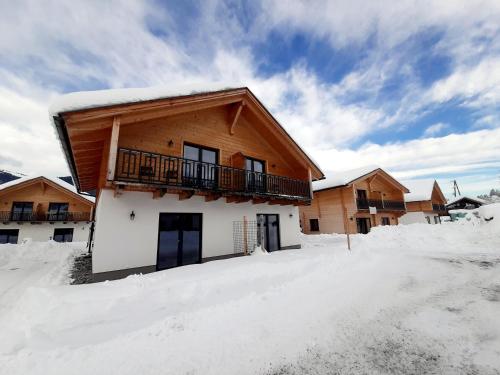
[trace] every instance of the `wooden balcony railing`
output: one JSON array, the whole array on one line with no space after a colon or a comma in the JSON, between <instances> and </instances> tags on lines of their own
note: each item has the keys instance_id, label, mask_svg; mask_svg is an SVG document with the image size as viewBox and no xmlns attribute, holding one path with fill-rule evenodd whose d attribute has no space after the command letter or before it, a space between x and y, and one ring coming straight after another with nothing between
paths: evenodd
<instances>
[{"instance_id":1,"label":"wooden balcony railing","mask_svg":"<svg viewBox=\"0 0 500 375\"><path fill-rule=\"evenodd\" d=\"M446 208L444 204L434 204L433 202L432 207L434 212L446 212Z\"/></svg>"},{"instance_id":2,"label":"wooden balcony railing","mask_svg":"<svg viewBox=\"0 0 500 375\"><path fill-rule=\"evenodd\" d=\"M58 213L42 212L44 213L36 212L22 212L0 211L0 222L62 222L90 221L90 212L70 212Z\"/></svg>"},{"instance_id":3,"label":"wooden balcony railing","mask_svg":"<svg viewBox=\"0 0 500 375\"><path fill-rule=\"evenodd\" d=\"M405 205L403 201L382 200L368 199L357 199L357 206L358 210L367 210L371 207L375 207L379 210L392 211L406 211Z\"/></svg>"},{"instance_id":4,"label":"wooden balcony railing","mask_svg":"<svg viewBox=\"0 0 500 375\"><path fill-rule=\"evenodd\" d=\"M201 190L225 193L235 193L243 195L271 197L294 200L310 200L310 186L308 181L262 173L249 171L242 169L210 163L196 161L179 157L165 155L138 150L119 148L117 158L115 177L116 181L141 183L155 185L162 187L176 187L195 190Z\"/></svg>"}]
</instances>

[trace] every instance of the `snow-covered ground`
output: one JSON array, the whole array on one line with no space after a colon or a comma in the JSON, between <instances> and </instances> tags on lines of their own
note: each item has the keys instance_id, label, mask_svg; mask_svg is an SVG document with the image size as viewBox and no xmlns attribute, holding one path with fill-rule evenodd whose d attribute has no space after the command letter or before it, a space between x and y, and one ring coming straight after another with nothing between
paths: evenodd
<instances>
[{"instance_id":1,"label":"snow-covered ground","mask_svg":"<svg viewBox=\"0 0 500 375\"><path fill-rule=\"evenodd\" d=\"M4 249L0 244L0 270L2 277L0 304L0 373L11 374L440 374L500 374L500 218L487 222L481 220L439 225L415 224L406 226L374 228L370 234L352 236L353 251L347 252L344 235L303 236L303 249L206 263L105 283L75 286L67 285L68 260L77 250L51 248L47 265L31 255L36 245L24 245L27 257L3 256ZM22 269L23 275L10 277ZM52 250L61 250L56 256Z\"/></svg>"}]
</instances>

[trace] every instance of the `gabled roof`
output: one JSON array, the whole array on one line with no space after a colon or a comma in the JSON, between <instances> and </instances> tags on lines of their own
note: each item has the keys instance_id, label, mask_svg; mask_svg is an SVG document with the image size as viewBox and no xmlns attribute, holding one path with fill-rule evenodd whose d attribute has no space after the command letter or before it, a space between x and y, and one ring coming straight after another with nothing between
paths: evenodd
<instances>
[{"instance_id":1,"label":"gabled roof","mask_svg":"<svg viewBox=\"0 0 500 375\"><path fill-rule=\"evenodd\" d=\"M459 196L451 200L446 204L447 206L457 202L463 199L465 199L476 202L482 205L486 203L484 200L478 198L474 198L467 196Z\"/></svg>"},{"instance_id":2,"label":"gabled roof","mask_svg":"<svg viewBox=\"0 0 500 375\"><path fill-rule=\"evenodd\" d=\"M0 185L0 195L1 195L17 188L21 188L25 186L28 186L39 181L42 181L60 190L63 189L67 193L73 195L77 199L86 201L86 203L93 204L95 203L95 197L85 194L78 193L74 186L56 177L50 177L40 175L36 176L25 176L15 180L10 181Z\"/></svg>"},{"instance_id":3,"label":"gabled roof","mask_svg":"<svg viewBox=\"0 0 500 375\"><path fill-rule=\"evenodd\" d=\"M375 165L366 166L350 170L340 172L332 173L332 175L327 177L323 180L313 182L313 189L315 192L323 190L331 189L348 186L358 181L371 176L377 173L383 174L387 180L391 182L402 190L408 193L408 189L396 179L379 167Z\"/></svg>"},{"instance_id":4,"label":"gabled roof","mask_svg":"<svg viewBox=\"0 0 500 375\"><path fill-rule=\"evenodd\" d=\"M121 119L121 124L130 123L136 121L143 121L153 116L160 117L179 113L188 112L190 108L201 109L244 102L245 106L262 121L271 126L273 136L292 150L300 162L311 168L312 178L317 180L325 177L319 166L298 144L247 87L234 87L236 85L216 84L201 86L174 86L166 88L123 89L70 93L57 98L50 107L49 111L52 118L78 191L94 189L95 178L94 174L98 167L98 157L104 148L105 136L102 132L111 128L113 116L128 116ZM68 129L68 124L75 124L79 137L83 137L83 132L90 131L96 134L100 132L100 137L94 137L93 141L94 152L92 162L86 161L86 175L81 179L74 152L72 148L72 125ZM102 147L100 152L96 147ZM92 124L86 129L88 123Z\"/></svg>"},{"instance_id":5,"label":"gabled roof","mask_svg":"<svg viewBox=\"0 0 500 375\"><path fill-rule=\"evenodd\" d=\"M410 192L405 194L405 202L427 201L431 200L434 189L437 189L439 195L446 201L446 200L436 180L432 179L421 179L417 180L412 180L402 181L403 184L409 188Z\"/></svg>"}]
</instances>

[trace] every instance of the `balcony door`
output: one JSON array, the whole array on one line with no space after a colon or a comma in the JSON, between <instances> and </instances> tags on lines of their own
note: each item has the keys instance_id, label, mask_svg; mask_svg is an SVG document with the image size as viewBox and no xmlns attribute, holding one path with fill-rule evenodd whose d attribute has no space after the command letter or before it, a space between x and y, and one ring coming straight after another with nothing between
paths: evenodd
<instances>
[{"instance_id":1,"label":"balcony door","mask_svg":"<svg viewBox=\"0 0 500 375\"><path fill-rule=\"evenodd\" d=\"M370 219L368 218L358 218L356 219L357 227L357 232L361 234L366 234L370 231L371 225Z\"/></svg>"},{"instance_id":2,"label":"balcony door","mask_svg":"<svg viewBox=\"0 0 500 375\"><path fill-rule=\"evenodd\" d=\"M184 265L199 263L201 262L202 228L202 214L198 213L160 213L157 261L157 270L161 270Z\"/></svg>"},{"instance_id":3,"label":"balcony door","mask_svg":"<svg viewBox=\"0 0 500 375\"><path fill-rule=\"evenodd\" d=\"M264 174L265 170L265 162L261 160L246 157L245 161L246 177L246 190L252 192L259 192L266 193L266 178Z\"/></svg>"},{"instance_id":4,"label":"balcony door","mask_svg":"<svg viewBox=\"0 0 500 375\"><path fill-rule=\"evenodd\" d=\"M12 206L11 215L11 220L14 221L26 221L33 220L33 202L14 202Z\"/></svg>"},{"instance_id":5,"label":"balcony door","mask_svg":"<svg viewBox=\"0 0 500 375\"><path fill-rule=\"evenodd\" d=\"M257 214L257 240L258 244L263 246L268 252L280 250L280 236L279 219L279 215L275 214Z\"/></svg>"},{"instance_id":6,"label":"balcony door","mask_svg":"<svg viewBox=\"0 0 500 375\"><path fill-rule=\"evenodd\" d=\"M185 160L183 162L183 185L197 187L195 188L215 189L217 188L218 164L218 151L213 149L203 147L195 145L185 144L183 151L183 156Z\"/></svg>"},{"instance_id":7,"label":"balcony door","mask_svg":"<svg viewBox=\"0 0 500 375\"><path fill-rule=\"evenodd\" d=\"M54 203L52 201L49 205L48 215L47 219L50 221L61 221L68 220L68 216L69 204L67 203Z\"/></svg>"}]
</instances>

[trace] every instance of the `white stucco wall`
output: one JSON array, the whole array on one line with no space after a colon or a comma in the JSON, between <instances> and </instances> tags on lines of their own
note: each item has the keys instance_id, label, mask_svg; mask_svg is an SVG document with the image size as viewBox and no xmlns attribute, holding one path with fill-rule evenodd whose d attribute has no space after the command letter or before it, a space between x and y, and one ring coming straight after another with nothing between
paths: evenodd
<instances>
[{"instance_id":1,"label":"white stucco wall","mask_svg":"<svg viewBox=\"0 0 500 375\"><path fill-rule=\"evenodd\" d=\"M205 202L204 197L196 196L189 199L180 201L177 194L166 194L163 198L153 199L152 193L138 192L124 192L120 197L115 197L112 190L103 190L99 197L96 212L96 228L93 252L93 272L96 273L124 269L156 265L159 218L159 213L202 213L202 258L225 255L234 253L233 238L233 221L242 221L245 215L249 221L256 220L257 213L268 214L279 214L281 247L300 245L300 231L298 207L290 205L283 206L277 205L242 203L226 203L224 198L210 202ZM135 212L135 220L130 220L131 211Z\"/></svg>"},{"instance_id":2,"label":"white stucco wall","mask_svg":"<svg viewBox=\"0 0 500 375\"><path fill-rule=\"evenodd\" d=\"M0 229L19 229L18 243L20 243L27 238L38 242L47 241L53 238L55 228L73 228L73 242L85 242L88 240L90 223L84 222L79 222L75 224L74 222L62 223L38 223L32 224L28 222L20 224L13 222L0 225Z\"/></svg>"},{"instance_id":3,"label":"white stucco wall","mask_svg":"<svg viewBox=\"0 0 500 375\"><path fill-rule=\"evenodd\" d=\"M399 218L399 223L402 224L424 223L428 223L428 222L426 218L428 216L430 219L430 223L435 225L435 221L434 217L438 216L437 214L425 212L407 212L406 214Z\"/></svg>"}]
</instances>

